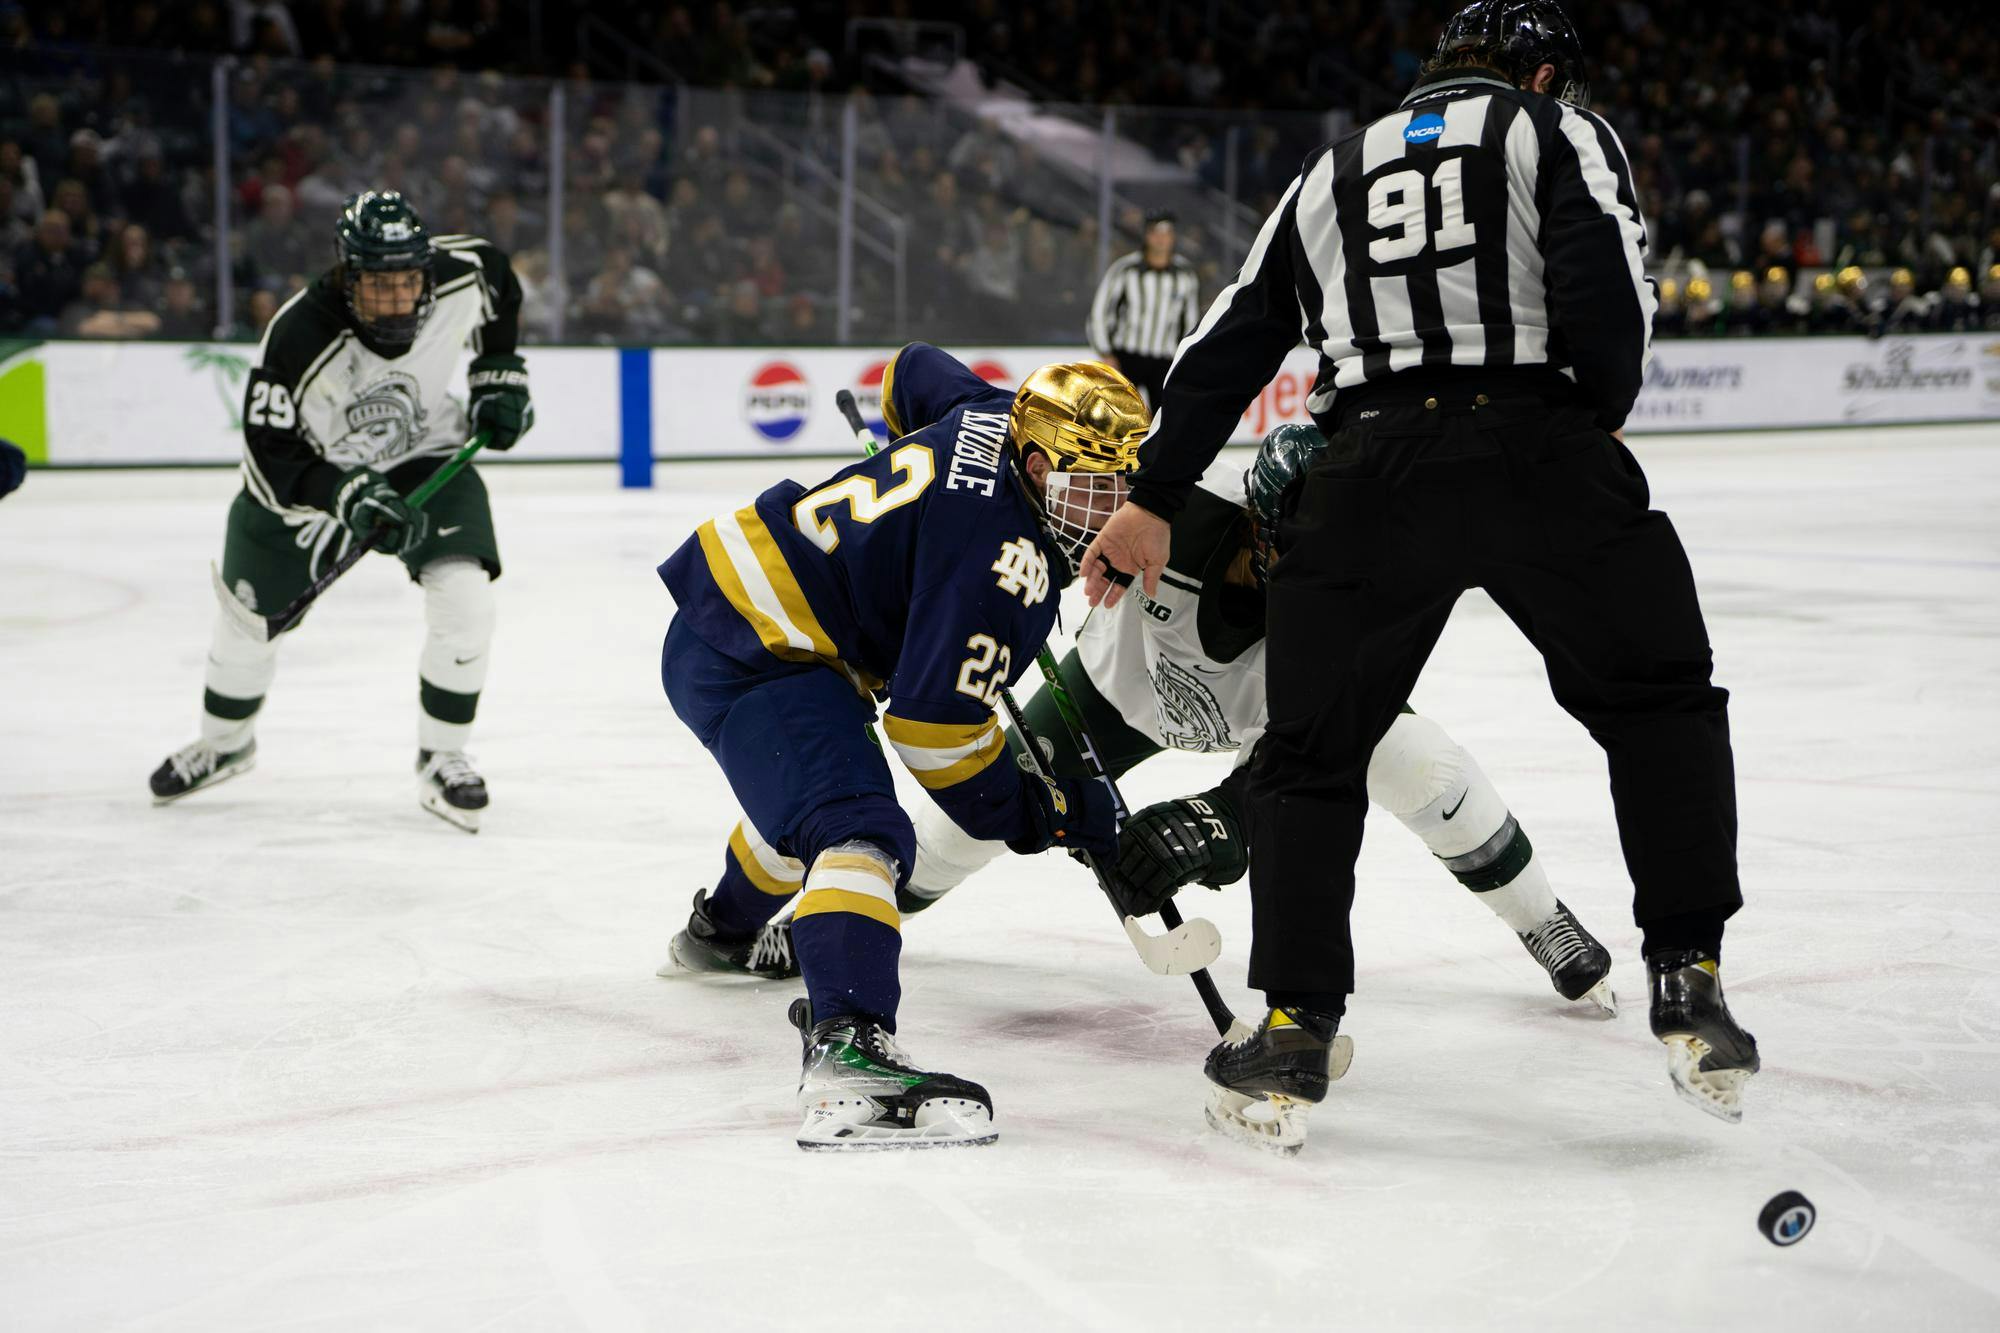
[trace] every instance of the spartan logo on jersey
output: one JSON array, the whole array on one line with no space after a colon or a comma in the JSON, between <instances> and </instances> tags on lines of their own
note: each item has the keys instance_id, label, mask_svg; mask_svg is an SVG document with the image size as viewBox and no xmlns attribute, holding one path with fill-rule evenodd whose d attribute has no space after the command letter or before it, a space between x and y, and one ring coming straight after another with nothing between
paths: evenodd
<instances>
[{"instance_id":1,"label":"spartan logo on jersey","mask_svg":"<svg viewBox=\"0 0 2000 1333\"><path fill-rule=\"evenodd\" d=\"M991 569L998 574L998 586L1004 592L1021 597L1024 606L1031 607L1046 598L1050 584L1050 574L1046 557L1029 537L1021 537L1004 544Z\"/></svg>"},{"instance_id":2,"label":"spartan logo on jersey","mask_svg":"<svg viewBox=\"0 0 2000 1333\"><path fill-rule=\"evenodd\" d=\"M1157 663L1154 685L1158 703L1161 736L1168 746L1178 750L1203 753L1237 749L1239 743L1233 739L1223 707L1209 687L1193 672L1161 655Z\"/></svg>"},{"instance_id":3,"label":"spartan logo on jersey","mask_svg":"<svg viewBox=\"0 0 2000 1333\"><path fill-rule=\"evenodd\" d=\"M423 404L421 383L413 376L399 371L389 371L384 377L362 388L357 397L344 408L348 433L327 452L329 459L363 465L392 463L411 453L425 438L428 414Z\"/></svg>"}]
</instances>

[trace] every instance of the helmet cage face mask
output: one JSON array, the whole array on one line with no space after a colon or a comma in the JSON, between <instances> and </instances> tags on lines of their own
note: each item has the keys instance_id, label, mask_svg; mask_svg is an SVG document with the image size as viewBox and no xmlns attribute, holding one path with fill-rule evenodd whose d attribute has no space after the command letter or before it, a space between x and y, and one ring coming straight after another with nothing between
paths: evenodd
<instances>
[{"instance_id":1,"label":"helmet cage face mask","mask_svg":"<svg viewBox=\"0 0 2000 1333\"><path fill-rule=\"evenodd\" d=\"M427 253L419 263L357 263L344 255L341 265L341 285L349 314L370 342L386 348L406 348L412 345L434 309L436 301L434 268ZM421 271L422 283L416 300L406 313L386 315L365 313L360 280L365 273L388 273Z\"/></svg>"},{"instance_id":2,"label":"helmet cage face mask","mask_svg":"<svg viewBox=\"0 0 2000 1333\"><path fill-rule=\"evenodd\" d=\"M1122 472L1051 471L1044 476L1043 512L1050 535L1067 559L1072 578L1080 572L1084 552L1112 514L1125 502L1129 492L1128 475Z\"/></svg>"}]
</instances>

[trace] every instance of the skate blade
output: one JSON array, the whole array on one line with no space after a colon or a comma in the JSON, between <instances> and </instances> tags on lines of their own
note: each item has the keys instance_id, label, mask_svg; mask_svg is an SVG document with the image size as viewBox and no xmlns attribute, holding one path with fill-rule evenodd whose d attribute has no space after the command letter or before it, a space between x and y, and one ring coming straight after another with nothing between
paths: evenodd
<instances>
[{"instance_id":1,"label":"skate blade","mask_svg":"<svg viewBox=\"0 0 2000 1333\"><path fill-rule=\"evenodd\" d=\"M1297 1155L1305 1144L1310 1104L1282 1095L1254 1096L1211 1085L1205 1116L1210 1126L1227 1138L1288 1157Z\"/></svg>"},{"instance_id":2,"label":"skate blade","mask_svg":"<svg viewBox=\"0 0 2000 1333\"><path fill-rule=\"evenodd\" d=\"M425 791L420 791L420 806L449 824L471 834L477 834L480 830L480 818L482 811L461 809L451 805L440 795Z\"/></svg>"},{"instance_id":3,"label":"skate blade","mask_svg":"<svg viewBox=\"0 0 2000 1333\"><path fill-rule=\"evenodd\" d=\"M989 1109L979 1103L958 1098L936 1098L920 1104L912 1126L885 1125L875 1121L882 1108L867 1099L828 1099L809 1108L795 1142L801 1150L812 1152L859 1152L981 1146L997 1141L998 1134Z\"/></svg>"},{"instance_id":4,"label":"skate blade","mask_svg":"<svg viewBox=\"0 0 2000 1333\"><path fill-rule=\"evenodd\" d=\"M223 771L177 795L163 797L154 795L151 802L156 808L172 804L203 791L209 790L254 769L257 761L252 758Z\"/></svg>"},{"instance_id":5,"label":"skate blade","mask_svg":"<svg viewBox=\"0 0 2000 1333\"><path fill-rule=\"evenodd\" d=\"M1314 1103L1278 1094L1255 1096L1211 1084L1205 1115L1209 1125L1228 1137L1288 1156L1296 1155L1305 1144L1307 1116ZM1329 1046L1328 1082L1340 1080L1351 1066L1354 1047L1351 1037L1338 1034Z\"/></svg>"},{"instance_id":6,"label":"skate blade","mask_svg":"<svg viewBox=\"0 0 2000 1333\"><path fill-rule=\"evenodd\" d=\"M1596 1016L1606 1019L1616 1017L1618 1010L1616 995L1607 979L1598 982L1577 999L1579 1003L1587 1003L1593 1006Z\"/></svg>"},{"instance_id":7,"label":"skate blade","mask_svg":"<svg viewBox=\"0 0 2000 1333\"><path fill-rule=\"evenodd\" d=\"M1662 1038L1668 1049L1669 1074L1678 1095L1685 1101L1712 1116L1732 1125L1742 1121L1741 1088L1754 1071L1740 1070L1702 1071L1699 1066L1711 1049L1707 1043L1689 1034L1677 1034Z\"/></svg>"}]
</instances>

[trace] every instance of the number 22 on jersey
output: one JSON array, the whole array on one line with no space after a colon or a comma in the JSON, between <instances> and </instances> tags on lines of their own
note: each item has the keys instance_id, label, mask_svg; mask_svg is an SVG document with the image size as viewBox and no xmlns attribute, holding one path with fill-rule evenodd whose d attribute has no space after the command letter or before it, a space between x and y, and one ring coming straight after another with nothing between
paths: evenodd
<instances>
[{"instance_id":1,"label":"number 22 on jersey","mask_svg":"<svg viewBox=\"0 0 2000 1333\"><path fill-rule=\"evenodd\" d=\"M915 500L935 477L935 466L931 448L921 444L907 444L893 450L888 456L891 469L903 478L887 490L879 490L874 478L855 473L809 493L794 504L793 523L825 552L833 552L841 540L831 514L821 512L846 504L851 521L866 524L899 507Z\"/></svg>"}]
</instances>

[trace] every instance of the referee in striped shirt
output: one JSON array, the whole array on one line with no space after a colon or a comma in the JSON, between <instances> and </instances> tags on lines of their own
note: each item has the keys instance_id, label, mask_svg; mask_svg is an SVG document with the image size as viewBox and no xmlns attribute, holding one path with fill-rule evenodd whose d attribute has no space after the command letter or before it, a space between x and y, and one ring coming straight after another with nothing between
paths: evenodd
<instances>
[{"instance_id":1,"label":"referee in striped shirt","mask_svg":"<svg viewBox=\"0 0 2000 1333\"><path fill-rule=\"evenodd\" d=\"M1087 326L1087 336L1100 360L1118 370L1143 391L1149 408L1157 408L1172 357L1181 340L1195 327L1201 315L1198 275L1192 263L1174 253L1176 238L1175 216L1168 212L1156 212L1146 219L1142 249L1118 258L1107 269L1095 293Z\"/></svg>"},{"instance_id":2,"label":"referee in striped shirt","mask_svg":"<svg viewBox=\"0 0 2000 1333\"><path fill-rule=\"evenodd\" d=\"M1367 759L1411 691L1460 593L1481 586L1542 653L1555 699L1602 745L1648 967L1654 1032L1669 1046L1669 1070L1681 1095L1726 1119L1757 1060L1754 1041L1728 1018L1717 973L1724 921L1741 905L1727 692L1711 684L1711 651L1687 556L1620 433L1641 385L1656 298L1643 269L1647 243L1625 154L1611 127L1589 111L1580 40L1554 0L1474 0L1448 21L1436 53L1401 108L1314 152L1261 229L1236 281L1219 295L1174 361L1129 497L1084 557L1091 603L1116 604L1103 566L1140 572L1150 594L1169 554L1168 524L1253 399L1301 338L1321 355L1309 408L1328 445L1289 499L1267 592L1269 728L1252 761L1247 814L1254 932L1249 977L1273 1008L1256 1042L1217 1047L1207 1073L1222 1088L1319 1100L1328 1070L1286 1073L1330 1042L1355 981L1348 918L1365 811Z\"/></svg>"}]
</instances>

